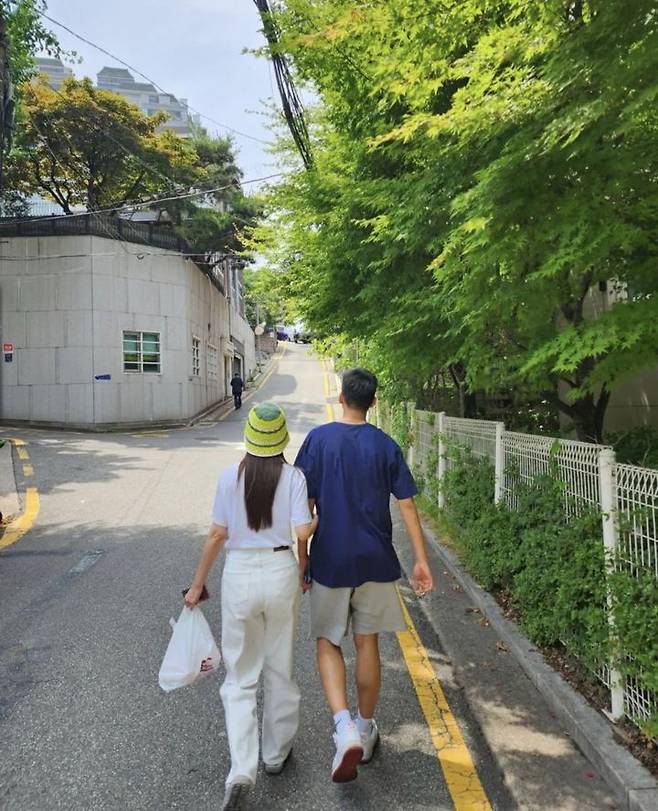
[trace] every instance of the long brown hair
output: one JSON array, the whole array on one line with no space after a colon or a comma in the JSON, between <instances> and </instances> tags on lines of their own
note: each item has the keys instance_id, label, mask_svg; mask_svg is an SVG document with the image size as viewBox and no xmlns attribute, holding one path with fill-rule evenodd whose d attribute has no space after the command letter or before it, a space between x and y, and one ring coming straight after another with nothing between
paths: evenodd
<instances>
[{"instance_id":1,"label":"long brown hair","mask_svg":"<svg viewBox=\"0 0 658 811\"><path fill-rule=\"evenodd\" d=\"M245 479L244 494L248 525L251 530L258 531L271 527L273 522L272 512L274 499L285 461L283 454L268 458L255 456L247 453L239 464L238 479L244 474Z\"/></svg>"}]
</instances>

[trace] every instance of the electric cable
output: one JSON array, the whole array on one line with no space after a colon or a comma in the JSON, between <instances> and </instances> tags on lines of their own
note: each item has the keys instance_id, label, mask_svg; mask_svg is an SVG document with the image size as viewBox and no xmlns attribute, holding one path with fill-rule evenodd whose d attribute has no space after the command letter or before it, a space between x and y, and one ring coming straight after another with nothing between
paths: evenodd
<instances>
[{"instance_id":1,"label":"electric cable","mask_svg":"<svg viewBox=\"0 0 658 811\"><path fill-rule=\"evenodd\" d=\"M151 84L160 92L167 95L173 95L168 91L164 90L157 82L124 60L97 44L83 36L64 24L58 21L41 11L38 11L39 15L50 22L60 27L79 40L101 52L112 59L121 64ZM243 132L235 128L220 122L196 109L188 104L188 109L203 118L221 128L246 138L265 145L270 145L270 142Z\"/></svg>"},{"instance_id":2,"label":"electric cable","mask_svg":"<svg viewBox=\"0 0 658 811\"><path fill-rule=\"evenodd\" d=\"M121 206L110 207L91 211L77 212L69 214L60 214L37 217L13 218L0 218L0 231L3 223L11 224L49 222L61 219L69 219L79 217L90 216L107 213L118 213L134 209L147 207L151 205L215 193L233 188L233 184L228 184L223 186L184 193L166 197L150 198L125 204ZM274 174L240 181L242 186L254 183L264 182L268 180L283 176L283 171Z\"/></svg>"}]
</instances>

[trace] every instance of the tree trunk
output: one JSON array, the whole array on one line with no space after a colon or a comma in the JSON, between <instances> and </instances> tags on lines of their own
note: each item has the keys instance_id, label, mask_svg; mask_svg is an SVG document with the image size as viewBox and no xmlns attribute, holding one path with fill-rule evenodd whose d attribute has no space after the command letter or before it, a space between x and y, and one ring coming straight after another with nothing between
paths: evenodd
<instances>
[{"instance_id":1,"label":"tree trunk","mask_svg":"<svg viewBox=\"0 0 658 811\"><path fill-rule=\"evenodd\" d=\"M567 403L555 395L554 401L560 411L571 419L578 440L586 442L603 443L604 439L604 433L603 429L605 416L611 393L605 390L596 398L591 394L586 395L574 403Z\"/></svg>"}]
</instances>

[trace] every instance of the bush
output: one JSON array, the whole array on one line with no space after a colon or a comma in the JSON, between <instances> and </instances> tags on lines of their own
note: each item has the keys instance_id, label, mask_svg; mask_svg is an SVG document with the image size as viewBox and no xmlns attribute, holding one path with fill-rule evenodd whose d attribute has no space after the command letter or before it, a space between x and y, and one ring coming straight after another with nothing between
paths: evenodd
<instances>
[{"instance_id":1,"label":"bush","mask_svg":"<svg viewBox=\"0 0 658 811\"><path fill-rule=\"evenodd\" d=\"M486 589L508 593L527 633L539 645L554 645L567 640L571 649L593 666L600 663L608 637L606 614L606 584L600 513L594 512L566 521L565 494L559 480L550 474L538 477L530 485L517 484L518 506L516 510L493 503L493 470L487 462L462 452L456 464L445 477L446 515L459 528L460 542L468 568Z\"/></svg>"},{"instance_id":2,"label":"bush","mask_svg":"<svg viewBox=\"0 0 658 811\"><path fill-rule=\"evenodd\" d=\"M423 506L427 505L450 530L456 546L473 576L488 590L507 596L518 613L523 628L536 644L547 646L563 645L593 672L606 663L612 663L627 677L658 696L658 583L650 561L645 571L618 560L611 575L607 570L602 534L602 517L599 509L582 510L582 506L569 502L556 465L529 483L521 481L516 470L506 470L507 481L513 480L517 498L516 509L494 504L494 468L489 462L460 447L448 447L449 466L443 481L444 511L437 511L438 479L438 446L434 444L416 471ZM658 713L650 719L636 719L646 734L658 736ZM608 619L608 591L611 599L614 623L612 632ZM627 519L634 525L636 515Z\"/></svg>"}]
</instances>

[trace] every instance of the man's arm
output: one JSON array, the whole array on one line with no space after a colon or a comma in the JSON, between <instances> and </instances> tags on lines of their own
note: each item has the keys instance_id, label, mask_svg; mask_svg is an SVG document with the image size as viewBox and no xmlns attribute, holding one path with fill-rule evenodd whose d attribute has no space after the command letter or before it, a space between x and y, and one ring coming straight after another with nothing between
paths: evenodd
<instances>
[{"instance_id":1,"label":"man's arm","mask_svg":"<svg viewBox=\"0 0 658 811\"><path fill-rule=\"evenodd\" d=\"M420 520L413 497L399 500L399 505L403 520L413 548L415 560L412 585L418 594L423 594L433 589L433 580L428 561L427 556L425 539Z\"/></svg>"},{"instance_id":2,"label":"man's arm","mask_svg":"<svg viewBox=\"0 0 658 811\"><path fill-rule=\"evenodd\" d=\"M305 582L305 575L309 559L309 538L298 538L298 557L300 576L300 582L303 592L309 591L311 587L310 583ZM308 499L310 513L313 515L315 508L315 499ZM311 536L317 528L318 517L314 515Z\"/></svg>"}]
</instances>

